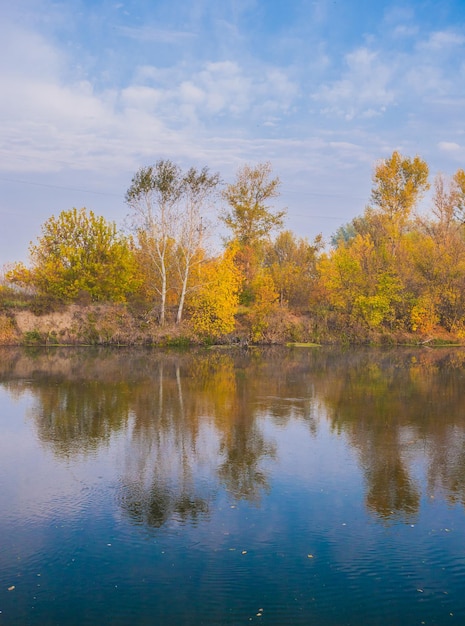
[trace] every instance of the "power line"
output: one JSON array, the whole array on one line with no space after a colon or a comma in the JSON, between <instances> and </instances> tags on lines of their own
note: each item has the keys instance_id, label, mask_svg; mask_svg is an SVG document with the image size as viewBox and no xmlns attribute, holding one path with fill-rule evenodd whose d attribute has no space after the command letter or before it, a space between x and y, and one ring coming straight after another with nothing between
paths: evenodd
<instances>
[{"instance_id":1,"label":"power line","mask_svg":"<svg viewBox=\"0 0 465 626\"><path fill-rule=\"evenodd\" d=\"M67 191L73 191L83 193L87 193L104 196L115 197L122 199L122 195L110 192L105 192L87 189L71 187L60 185L56 185L48 183L44 183L8 178L0 176L0 181L25 185L36 186L54 189L59 189ZM307 196L327 197L342 198L347 197L347 194L343 194L319 192L308 191L286 190L285 193L292 193ZM344 220L347 218L340 216L320 215L297 213L292 212L291 217L301 217L315 219L340 220ZM349 196L352 198L362 198L358 196Z\"/></svg>"}]
</instances>

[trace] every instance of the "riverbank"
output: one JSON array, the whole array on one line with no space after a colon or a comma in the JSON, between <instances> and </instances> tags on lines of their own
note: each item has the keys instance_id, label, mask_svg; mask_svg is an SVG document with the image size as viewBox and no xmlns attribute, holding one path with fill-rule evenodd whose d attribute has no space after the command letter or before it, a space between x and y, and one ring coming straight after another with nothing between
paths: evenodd
<instances>
[{"instance_id":1,"label":"riverbank","mask_svg":"<svg viewBox=\"0 0 465 626\"><path fill-rule=\"evenodd\" d=\"M275 312L269 320L259 341L252 341L246 311L239 314L234 332L228 335L212 338L201 337L195 334L187 321L179 325L168 323L161 327L152 313L145 311L136 311L123 304L108 304L78 305L74 304L41 314L25 309L9 309L0 313L0 346L72 346L95 345L132 346L183 346L216 343L227 345L283 345L291 343L295 345L337 344L406 345L465 345L464 338L440 329L428 335L396 331L376 332L361 328L330 328L329 324L308 315L295 315L284 309L279 314Z\"/></svg>"}]
</instances>

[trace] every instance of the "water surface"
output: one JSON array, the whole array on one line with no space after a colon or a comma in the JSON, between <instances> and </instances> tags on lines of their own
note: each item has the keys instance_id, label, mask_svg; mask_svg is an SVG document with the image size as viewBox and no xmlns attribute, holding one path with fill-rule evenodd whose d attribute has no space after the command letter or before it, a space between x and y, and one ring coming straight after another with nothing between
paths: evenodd
<instances>
[{"instance_id":1,"label":"water surface","mask_svg":"<svg viewBox=\"0 0 465 626\"><path fill-rule=\"evenodd\" d=\"M464 624L465 616L465 350L315 350L281 349L244 351L215 350L181 353L138 350L0 350L0 625L58 625L307 624L330 625L413 624Z\"/></svg>"}]
</instances>

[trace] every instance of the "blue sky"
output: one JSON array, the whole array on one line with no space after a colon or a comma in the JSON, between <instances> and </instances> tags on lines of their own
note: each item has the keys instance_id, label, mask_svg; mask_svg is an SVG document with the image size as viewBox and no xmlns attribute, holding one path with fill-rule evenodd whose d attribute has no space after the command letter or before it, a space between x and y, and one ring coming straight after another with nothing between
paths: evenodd
<instances>
[{"instance_id":1,"label":"blue sky","mask_svg":"<svg viewBox=\"0 0 465 626\"><path fill-rule=\"evenodd\" d=\"M433 177L439 171L450 174L465 166L465 2L459 0L386 2L369 0L129 0L18 0L0 8L0 81L0 264L27 259L28 243L36 238L44 221L63 210L84 206L122 225L127 212L123 197L137 168L167 157L183 167L206 166L231 182L239 165L270 161L282 181L281 196L274 206L288 209L286 227L310 239L321 232L327 240L340 225L361 214L369 200L373 163L397 150L410 157L418 154L428 162Z\"/></svg>"}]
</instances>

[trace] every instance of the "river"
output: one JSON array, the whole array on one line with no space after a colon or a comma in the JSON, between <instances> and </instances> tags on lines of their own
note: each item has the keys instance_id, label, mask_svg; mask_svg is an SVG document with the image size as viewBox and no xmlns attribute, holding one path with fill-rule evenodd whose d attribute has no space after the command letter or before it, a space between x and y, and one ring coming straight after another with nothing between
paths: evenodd
<instances>
[{"instance_id":1,"label":"river","mask_svg":"<svg viewBox=\"0 0 465 626\"><path fill-rule=\"evenodd\" d=\"M0 349L0 626L228 625L255 624L294 625L465 624L465 349L335 349L323 348L221 349L187 350Z\"/></svg>"}]
</instances>

